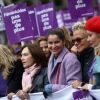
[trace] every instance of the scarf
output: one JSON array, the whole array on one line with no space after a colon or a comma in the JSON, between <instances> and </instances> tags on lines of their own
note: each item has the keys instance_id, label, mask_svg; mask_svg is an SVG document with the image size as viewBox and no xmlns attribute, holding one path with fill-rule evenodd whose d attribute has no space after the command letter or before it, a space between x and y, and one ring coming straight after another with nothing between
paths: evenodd
<instances>
[{"instance_id":1,"label":"scarf","mask_svg":"<svg viewBox=\"0 0 100 100\"><path fill-rule=\"evenodd\" d=\"M36 64L34 64L34 65L28 68L26 68L24 74L23 72L22 81L22 90L26 92L28 92L33 86L32 82L33 78L36 74L40 68L40 66L36 66Z\"/></svg>"}]
</instances>

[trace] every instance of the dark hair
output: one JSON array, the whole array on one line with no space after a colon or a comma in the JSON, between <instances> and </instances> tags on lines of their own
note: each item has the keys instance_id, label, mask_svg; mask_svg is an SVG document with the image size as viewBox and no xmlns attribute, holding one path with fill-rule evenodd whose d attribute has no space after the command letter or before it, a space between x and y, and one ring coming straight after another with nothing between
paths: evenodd
<instances>
[{"instance_id":1,"label":"dark hair","mask_svg":"<svg viewBox=\"0 0 100 100\"><path fill-rule=\"evenodd\" d=\"M26 46L28 48L32 56L35 60L35 61L37 64L42 66L43 67L47 67L47 65L46 58L44 53L38 45L34 43L35 44L27 44L22 47L22 51Z\"/></svg>"},{"instance_id":2,"label":"dark hair","mask_svg":"<svg viewBox=\"0 0 100 100\"><path fill-rule=\"evenodd\" d=\"M41 36L37 38L36 42L39 46L40 44L40 42L43 41L47 41L47 37L45 36Z\"/></svg>"},{"instance_id":3,"label":"dark hair","mask_svg":"<svg viewBox=\"0 0 100 100\"><path fill-rule=\"evenodd\" d=\"M52 29L48 32L48 36L51 35L57 35L59 38L60 39L63 41L65 40L65 38L63 30L59 28L54 28L56 29Z\"/></svg>"},{"instance_id":4,"label":"dark hair","mask_svg":"<svg viewBox=\"0 0 100 100\"><path fill-rule=\"evenodd\" d=\"M48 32L48 36L51 35L57 35L61 40L65 42L65 47L69 50L70 50L72 46L72 42L70 34L68 29L64 27L63 28L59 28L53 29L52 30Z\"/></svg>"}]
</instances>

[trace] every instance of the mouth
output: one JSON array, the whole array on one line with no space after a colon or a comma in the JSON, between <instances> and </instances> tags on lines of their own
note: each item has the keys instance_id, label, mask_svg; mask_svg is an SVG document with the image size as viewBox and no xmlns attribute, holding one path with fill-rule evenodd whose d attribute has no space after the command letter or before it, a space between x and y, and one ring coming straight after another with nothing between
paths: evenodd
<instances>
[{"instance_id":1,"label":"mouth","mask_svg":"<svg viewBox=\"0 0 100 100\"><path fill-rule=\"evenodd\" d=\"M26 63L26 62L22 62L24 66Z\"/></svg>"}]
</instances>

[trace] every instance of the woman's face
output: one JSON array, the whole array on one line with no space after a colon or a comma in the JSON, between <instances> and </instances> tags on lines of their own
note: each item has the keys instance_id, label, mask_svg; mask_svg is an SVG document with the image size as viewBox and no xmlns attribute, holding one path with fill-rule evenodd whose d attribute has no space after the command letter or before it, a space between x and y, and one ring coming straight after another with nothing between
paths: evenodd
<instances>
[{"instance_id":1,"label":"woman's face","mask_svg":"<svg viewBox=\"0 0 100 100\"><path fill-rule=\"evenodd\" d=\"M89 47L89 42L88 44L86 33L85 34L86 31L82 29L78 29L80 30L75 30L73 33L73 40L74 44L77 48L77 51L80 53L85 50L85 49Z\"/></svg>"},{"instance_id":2,"label":"woman's face","mask_svg":"<svg viewBox=\"0 0 100 100\"><path fill-rule=\"evenodd\" d=\"M88 31L87 30L88 36L87 42L88 40L91 46L92 47L96 47L100 42L100 36L99 36L95 33Z\"/></svg>"},{"instance_id":3,"label":"woman's face","mask_svg":"<svg viewBox=\"0 0 100 100\"><path fill-rule=\"evenodd\" d=\"M25 47L22 51L21 53L22 57L21 58L23 65L24 68L28 68L32 66L34 62L34 60L28 48L29 47Z\"/></svg>"},{"instance_id":4,"label":"woman's face","mask_svg":"<svg viewBox=\"0 0 100 100\"><path fill-rule=\"evenodd\" d=\"M46 57L48 58L50 55L50 51L48 47L47 41L43 40L44 41L40 41L40 44L39 42L40 47L43 51Z\"/></svg>"},{"instance_id":5,"label":"woman's face","mask_svg":"<svg viewBox=\"0 0 100 100\"><path fill-rule=\"evenodd\" d=\"M64 42L56 35L49 35L48 38L48 47L52 54L55 54L53 55L58 56L59 54L62 50L64 46Z\"/></svg>"}]
</instances>

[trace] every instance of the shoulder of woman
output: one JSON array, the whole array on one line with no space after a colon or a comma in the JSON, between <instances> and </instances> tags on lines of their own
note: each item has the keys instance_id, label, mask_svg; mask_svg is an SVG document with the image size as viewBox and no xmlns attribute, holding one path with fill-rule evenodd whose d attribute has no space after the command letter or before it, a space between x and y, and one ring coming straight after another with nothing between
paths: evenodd
<instances>
[{"instance_id":1,"label":"shoulder of woman","mask_svg":"<svg viewBox=\"0 0 100 100\"><path fill-rule=\"evenodd\" d=\"M41 73L42 75L46 75L47 73L47 67L45 67L41 69Z\"/></svg>"},{"instance_id":2,"label":"shoulder of woman","mask_svg":"<svg viewBox=\"0 0 100 100\"><path fill-rule=\"evenodd\" d=\"M70 52L69 52L65 55L65 59L77 59L77 57L74 53Z\"/></svg>"}]
</instances>

